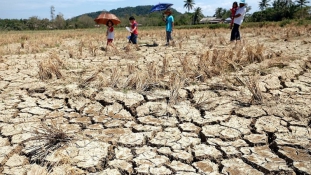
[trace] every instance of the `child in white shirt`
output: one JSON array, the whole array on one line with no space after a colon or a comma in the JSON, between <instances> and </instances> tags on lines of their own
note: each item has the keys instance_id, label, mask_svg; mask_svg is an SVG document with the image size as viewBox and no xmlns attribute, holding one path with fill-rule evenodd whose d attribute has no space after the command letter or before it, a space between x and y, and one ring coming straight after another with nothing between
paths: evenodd
<instances>
[{"instance_id":1,"label":"child in white shirt","mask_svg":"<svg viewBox=\"0 0 311 175\"><path fill-rule=\"evenodd\" d=\"M118 49L114 46L113 42L114 38L114 29L113 25L114 25L112 21L110 20L109 20L106 25L107 25L107 30L106 34L107 38L107 43L106 50L108 50L108 46L112 46L116 51Z\"/></svg>"}]
</instances>

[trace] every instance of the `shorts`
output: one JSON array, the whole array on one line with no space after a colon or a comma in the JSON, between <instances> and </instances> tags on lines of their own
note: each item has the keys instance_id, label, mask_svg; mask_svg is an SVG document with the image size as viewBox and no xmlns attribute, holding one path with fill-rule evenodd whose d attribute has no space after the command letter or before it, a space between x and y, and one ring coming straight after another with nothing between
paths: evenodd
<instances>
[{"instance_id":1,"label":"shorts","mask_svg":"<svg viewBox=\"0 0 311 175\"><path fill-rule=\"evenodd\" d=\"M137 44L137 35L133 34L131 34L129 41L130 43Z\"/></svg>"},{"instance_id":2,"label":"shorts","mask_svg":"<svg viewBox=\"0 0 311 175\"><path fill-rule=\"evenodd\" d=\"M114 42L113 41L113 39L107 39L107 44Z\"/></svg>"}]
</instances>

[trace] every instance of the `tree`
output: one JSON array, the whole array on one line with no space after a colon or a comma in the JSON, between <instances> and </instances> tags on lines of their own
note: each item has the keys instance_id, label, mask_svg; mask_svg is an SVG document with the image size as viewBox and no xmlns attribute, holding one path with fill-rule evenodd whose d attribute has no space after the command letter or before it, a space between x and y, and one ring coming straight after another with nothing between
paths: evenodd
<instances>
[{"instance_id":1,"label":"tree","mask_svg":"<svg viewBox=\"0 0 311 175\"><path fill-rule=\"evenodd\" d=\"M51 6L50 9L51 21L54 21L55 17L55 13L54 15L55 11L55 7L53 6Z\"/></svg>"},{"instance_id":2,"label":"tree","mask_svg":"<svg viewBox=\"0 0 311 175\"><path fill-rule=\"evenodd\" d=\"M77 21L78 23L78 27L83 28L87 28L94 27L95 24L94 19L86 15L82 15L84 16L79 17Z\"/></svg>"},{"instance_id":3,"label":"tree","mask_svg":"<svg viewBox=\"0 0 311 175\"><path fill-rule=\"evenodd\" d=\"M292 6L295 4L291 1L293 0L274 0L272 4L272 7L276 9L284 9Z\"/></svg>"},{"instance_id":4,"label":"tree","mask_svg":"<svg viewBox=\"0 0 311 175\"><path fill-rule=\"evenodd\" d=\"M259 3L259 7L262 12L264 10L271 5L268 3L271 1L269 0L261 0Z\"/></svg>"},{"instance_id":5,"label":"tree","mask_svg":"<svg viewBox=\"0 0 311 175\"><path fill-rule=\"evenodd\" d=\"M274 0L272 3L272 7L268 7L263 10L259 12L254 12L251 17L250 20L254 22L269 21L281 21L285 19L293 19L297 16L299 7L298 5L294 3L290 0Z\"/></svg>"},{"instance_id":6,"label":"tree","mask_svg":"<svg viewBox=\"0 0 311 175\"><path fill-rule=\"evenodd\" d=\"M308 6L305 4L310 3L309 1L305 0L296 0L296 3L300 6L301 10L303 6Z\"/></svg>"},{"instance_id":7,"label":"tree","mask_svg":"<svg viewBox=\"0 0 311 175\"><path fill-rule=\"evenodd\" d=\"M194 9L193 20L194 24L195 24L199 23L200 19L204 17L204 15L203 15L201 7L198 7Z\"/></svg>"},{"instance_id":8,"label":"tree","mask_svg":"<svg viewBox=\"0 0 311 175\"><path fill-rule=\"evenodd\" d=\"M217 8L216 8L215 12L214 17L219 18L223 18L223 17L227 12L227 10L223 8L219 7Z\"/></svg>"},{"instance_id":9,"label":"tree","mask_svg":"<svg viewBox=\"0 0 311 175\"><path fill-rule=\"evenodd\" d=\"M253 7L249 6L246 2L245 4L246 8L246 15L249 15L249 13L252 8Z\"/></svg>"},{"instance_id":10,"label":"tree","mask_svg":"<svg viewBox=\"0 0 311 175\"><path fill-rule=\"evenodd\" d=\"M29 29L33 30L38 29L40 20L39 19L37 16L32 16L32 18L31 16L27 22L27 25Z\"/></svg>"},{"instance_id":11,"label":"tree","mask_svg":"<svg viewBox=\"0 0 311 175\"><path fill-rule=\"evenodd\" d=\"M195 2L194 4L194 0L186 0L184 1L185 5L184 3L184 8L187 8L188 12L193 9Z\"/></svg>"},{"instance_id":12,"label":"tree","mask_svg":"<svg viewBox=\"0 0 311 175\"><path fill-rule=\"evenodd\" d=\"M48 18L43 18L45 19L40 20L39 27L40 30L47 29L48 27L50 22Z\"/></svg>"},{"instance_id":13,"label":"tree","mask_svg":"<svg viewBox=\"0 0 311 175\"><path fill-rule=\"evenodd\" d=\"M55 25L57 29L64 29L66 24L66 22L63 16L64 15L60 13L56 16L55 21Z\"/></svg>"},{"instance_id":14,"label":"tree","mask_svg":"<svg viewBox=\"0 0 311 175\"><path fill-rule=\"evenodd\" d=\"M296 0L296 2L300 7L300 17L303 18L304 17L304 13L305 13L303 9L303 6L308 6L306 4L310 2L306 0Z\"/></svg>"}]
</instances>

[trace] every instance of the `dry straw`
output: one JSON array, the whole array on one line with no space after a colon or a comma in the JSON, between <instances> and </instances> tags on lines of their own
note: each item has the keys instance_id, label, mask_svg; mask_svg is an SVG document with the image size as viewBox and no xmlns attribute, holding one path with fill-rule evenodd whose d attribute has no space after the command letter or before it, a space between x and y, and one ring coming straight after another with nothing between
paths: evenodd
<instances>
[{"instance_id":1,"label":"dry straw","mask_svg":"<svg viewBox=\"0 0 311 175\"><path fill-rule=\"evenodd\" d=\"M62 147L64 146L73 140L73 136L68 135L63 129L59 127L56 123L52 122L50 126L44 123L42 123L39 127L34 130L33 134L34 136L24 141L23 144L26 144L26 150L30 152L28 153L31 157L31 161L33 162L37 162L37 161L41 162L51 153L57 149Z\"/></svg>"},{"instance_id":2,"label":"dry straw","mask_svg":"<svg viewBox=\"0 0 311 175\"><path fill-rule=\"evenodd\" d=\"M243 82L240 78L236 77L236 80L241 84L245 86L250 91L252 95L251 99L249 103L252 104L258 105L263 103L263 99L262 94L259 88L258 81L258 77L256 76L252 77L246 77L244 81Z\"/></svg>"},{"instance_id":3,"label":"dry straw","mask_svg":"<svg viewBox=\"0 0 311 175\"><path fill-rule=\"evenodd\" d=\"M77 86L80 88L84 88L88 86L89 86L90 83L96 80L97 77L100 71L98 71L96 72L89 77L81 81L81 83Z\"/></svg>"},{"instance_id":4,"label":"dry straw","mask_svg":"<svg viewBox=\"0 0 311 175\"><path fill-rule=\"evenodd\" d=\"M38 75L39 73L39 77L41 80L45 80L52 79L53 77L53 75L54 73L57 78L58 79L62 78L62 73L60 72L60 68L65 66L63 62L56 53L51 53L49 59L42 61L39 62L38 66L39 70Z\"/></svg>"}]
</instances>

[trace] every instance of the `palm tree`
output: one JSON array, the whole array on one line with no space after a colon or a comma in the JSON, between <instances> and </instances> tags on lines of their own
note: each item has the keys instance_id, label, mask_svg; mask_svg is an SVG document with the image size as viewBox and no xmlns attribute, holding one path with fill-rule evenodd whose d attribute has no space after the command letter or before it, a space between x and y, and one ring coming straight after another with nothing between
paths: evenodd
<instances>
[{"instance_id":1,"label":"palm tree","mask_svg":"<svg viewBox=\"0 0 311 175\"><path fill-rule=\"evenodd\" d=\"M300 6L301 10L303 6L308 6L305 4L310 3L309 1L305 0L296 0L296 3Z\"/></svg>"},{"instance_id":2,"label":"palm tree","mask_svg":"<svg viewBox=\"0 0 311 175\"><path fill-rule=\"evenodd\" d=\"M266 8L270 6L269 2L271 1L269 0L261 0L259 3L259 7L261 10L262 11L266 9Z\"/></svg>"},{"instance_id":3,"label":"palm tree","mask_svg":"<svg viewBox=\"0 0 311 175\"><path fill-rule=\"evenodd\" d=\"M185 5L184 3L184 8L187 8L188 10L188 12L193 9L195 2L194 4L194 0L186 0L184 1Z\"/></svg>"},{"instance_id":4,"label":"palm tree","mask_svg":"<svg viewBox=\"0 0 311 175\"><path fill-rule=\"evenodd\" d=\"M288 6L290 6L294 4L292 0L286 0L287 7Z\"/></svg>"},{"instance_id":5,"label":"palm tree","mask_svg":"<svg viewBox=\"0 0 311 175\"><path fill-rule=\"evenodd\" d=\"M201 7L198 7L194 9L193 20L194 24L195 24L199 23L200 19L204 17L204 15L203 15Z\"/></svg>"},{"instance_id":6,"label":"palm tree","mask_svg":"<svg viewBox=\"0 0 311 175\"><path fill-rule=\"evenodd\" d=\"M296 0L296 2L300 7L300 17L303 18L304 17L303 12L303 6L308 6L305 4L310 3L309 1L305 0Z\"/></svg>"},{"instance_id":7,"label":"palm tree","mask_svg":"<svg viewBox=\"0 0 311 175\"><path fill-rule=\"evenodd\" d=\"M219 7L217 8L216 8L215 12L214 17L218 18L222 18L225 14L226 13L226 9L222 8L223 7Z\"/></svg>"},{"instance_id":8,"label":"palm tree","mask_svg":"<svg viewBox=\"0 0 311 175\"><path fill-rule=\"evenodd\" d=\"M272 4L273 8L278 9L284 9L291 6L292 5L292 1L290 0L274 0L274 2Z\"/></svg>"}]
</instances>

